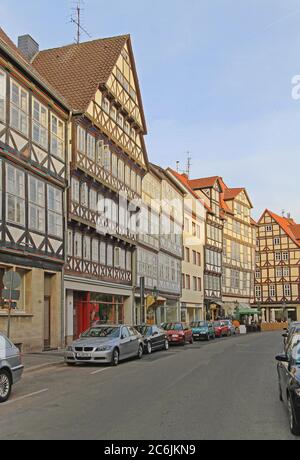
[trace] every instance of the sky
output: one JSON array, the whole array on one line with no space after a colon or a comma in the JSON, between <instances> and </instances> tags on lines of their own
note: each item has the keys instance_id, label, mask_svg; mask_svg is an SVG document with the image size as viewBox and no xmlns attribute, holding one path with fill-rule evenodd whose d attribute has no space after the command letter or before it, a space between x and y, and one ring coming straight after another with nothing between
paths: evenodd
<instances>
[{"instance_id":1,"label":"sky","mask_svg":"<svg viewBox=\"0 0 300 460\"><path fill-rule=\"evenodd\" d=\"M300 163L300 101L292 97L292 78L300 73L300 0L202 0L105 0L85 0L83 16L84 24L92 39L131 33L148 127L146 142L150 161L175 168L177 159L184 170L186 166L187 151L191 152L192 161L191 178L221 175L229 187L246 187L254 206L254 217L258 218L266 207L280 214L283 210L300 223L299 181ZM0 25L15 42L19 34L30 33L43 50L74 42L75 30L69 19L75 2L67 0L0 0ZM82 36L82 40L89 40L89 36Z\"/></svg>"}]
</instances>

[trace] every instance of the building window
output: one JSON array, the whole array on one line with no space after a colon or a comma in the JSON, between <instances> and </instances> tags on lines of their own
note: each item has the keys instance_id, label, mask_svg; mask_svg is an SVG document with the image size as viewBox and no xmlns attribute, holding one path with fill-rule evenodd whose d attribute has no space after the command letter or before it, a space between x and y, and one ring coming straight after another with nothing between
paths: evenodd
<instances>
[{"instance_id":1,"label":"building window","mask_svg":"<svg viewBox=\"0 0 300 460\"><path fill-rule=\"evenodd\" d=\"M92 261L95 263L99 263L99 243L98 239L93 238L92 243Z\"/></svg>"},{"instance_id":2,"label":"building window","mask_svg":"<svg viewBox=\"0 0 300 460\"><path fill-rule=\"evenodd\" d=\"M6 117L6 74L0 70L0 120L5 121Z\"/></svg>"},{"instance_id":3,"label":"building window","mask_svg":"<svg viewBox=\"0 0 300 460\"><path fill-rule=\"evenodd\" d=\"M89 236L84 236L83 241L83 256L84 260L89 261L90 261L91 257L91 241Z\"/></svg>"},{"instance_id":4,"label":"building window","mask_svg":"<svg viewBox=\"0 0 300 460\"><path fill-rule=\"evenodd\" d=\"M132 269L132 253L129 251L127 251L126 254L126 269L127 271L131 271Z\"/></svg>"},{"instance_id":5,"label":"building window","mask_svg":"<svg viewBox=\"0 0 300 460\"><path fill-rule=\"evenodd\" d=\"M90 207L89 205L91 211L97 212L98 208L98 194L96 190L92 188L91 190L90 188Z\"/></svg>"},{"instance_id":6,"label":"building window","mask_svg":"<svg viewBox=\"0 0 300 460\"><path fill-rule=\"evenodd\" d=\"M267 225L266 228L266 232L272 232L272 225Z\"/></svg>"},{"instance_id":7,"label":"building window","mask_svg":"<svg viewBox=\"0 0 300 460\"><path fill-rule=\"evenodd\" d=\"M261 289L261 286L255 286L255 295L257 299L261 299L261 291L262 293Z\"/></svg>"},{"instance_id":8,"label":"building window","mask_svg":"<svg viewBox=\"0 0 300 460\"><path fill-rule=\"evenodd\" d=\"M136 191L136 175L135 171L131 170L131 189L132 191Z\"/></svg>"},{"instance_id":9,"label":"building window","mask_svg":"<svg viewBox=\"0 0 300 460\"><path fill-rule=\"evenodd\" d=\"M85 154L86 146L86 131L80 126L78 126L77 129L77 150L82 153Z\"/></svg>"},{"instance_id":10,"label":"building window","mask_svg":"<svg viewBox=\"0 0 300 460\"><path fill-rule=\"evenodd\" d=\"M185 261L188 263L190 263L190 250L189 248L185 248Z\"/></svg>"},{"instance_id":11,"label":"building window","mask_svg":"<svg viewBox=\"0 0 300 460\"><path fill-rule=\"evenodd\" d=\"M32 131L32 137L33 141L45 149L48 149L48 109L37 100L33 98L32 105L33 114Z\"/></svg>"},{"instance_id":12,"label":"building window","mask_svg":"<svg viewBox=\"0 0 300 460\"><path fill-rule=\"evenodd\" d=\"M81 233L76 232L75 234L74 241L74 256L77 258L82 258L82 237Z\"/></svg>"},{"instance_id":13,"label":"building window","mask_svg":"<svg viewBox=\"0 0 300 460\"><path fill-rule=\"evenodd\" d=\"M201 239L201 228L198 224L196 227L196 237L199 239Z\"/></svg>"},{"instance_id":14,"label":"building window","mask_svg":"<svg viewBox=\"0 0 300 460\"><path fill-rule=\"evenodd\" d=\"M129 136L130 134L130 126L129 122L126 121L124 126L124 130L127 135Z\"/></svg>"},{"instance_id":15,"label":"building window","mask_svg":"<svg viewBox=\"0 0 300 460\"><path fill-rule=\"evenodd\" d=\"M255 273L256 279L260 279L261 277L261 273L260 269L257 269Z\"/></svg>"},{"instance_id":16,"label":"building window","mask_svg":"<svg viewBox=\"0 0 300 460\"><path fill-rule=\"evenodd\" d=\"M182 289L185 289L185 279L186 275L184 274L182 274Z\"/></svg>"},{"instance_id":17,"label":"building window","mask_svg":"<svg viewBox=\"0 0 300 460\"><path fill-rule=\"evenodd\" d=\"M104 266L106 265L106 243L102 241L100 243L100 264Z\"/></svg>"},{"instance_id":18,"label":"building window","mask_svg":"<svg viewBox=\"0 0 300 460\"><path fill-rule=\"evenodd\" d=\"M276 252L275 255L275 261L279 262L280 261L281 261L282 256L280 252Z\"/></svg>"},{"instance_id":19,"label":"building window","mask_svg":"<svg viewBox=\"0 0 300 460\"><path fill-rule=\"evenodd\" d=\"M284 296L286 297L290 297L291 295L291 285L289 284L285 284L284 287Z\"/></svg>"},{"instance_id":20,"label":"building window","mask_svg":"<svg viewBox=\"0 0 300 460\"><path fill-rule=\"evenodd\" d=\"M112 120L116 122L117 118L117 111L116 106L115 108L112 104L110 111L110 116Z\"/></svg>"},{"instance_id":21,"label":"building window","mask_svg":"<svg viewBox=\"0 0 300 460\"><path fill-rule=\"evenodd\" d=\"M104 145L103 150L103 154L102 158L103 162L103 166L106 171L111 172L111 153L109 145Z\"/></svg>"},{"instance_id":22,"label":"building window","mask_svg":"<svg viewBox=\"0 0 300 460\"><path fill-rule=\"evenodd\" d=\"M197 253L197 264L200 268L201 266L201 253Z\"/></svg>"},{"instance_id":23,"label":"building window","mask_svg":"<svg viewBox=\"0 0 300 460\"><path fill-rule=\"evenodd\" d=\"M29 176L29 229L41 232L45 232L45 185L42 181L38 180L31 176Z\"/></svg>"},{"instance_id":24,"label":"building window","mask_svg":"<svg viewBox=\"0 0 300 460\"><path fill-rule=\"evenodd\" d=\"M283 252L282 255L282 260L284 261L288 261L289 259L289 252Z\"/></svg>"},{"instance_id":25,"label":"building window","mask_svg":"<svg viewBox=\"0 0 300 460\"><path fill-rule=\"evenodd\" d=\"M113 267L113 246L111 244L107 244L107 265L111 267Z\"/></svg>"},{"instance_id":26,"label":"building window","mask_svg":"<svg viewBox=\"0 0 300 460\"><path fill-rule=\"evenodd\" d=\"M277 278L282 278L283 272L282 268L277 268L276 271Z\"/></svg>"},{"instance_id":27,"label":"building window","mask_svg":"<svg viewBox=\"0 0 300 460\"><path fill-rule=\"evenodd\" d=\"M193 290L196 291L198 290L198 282L197 277L193 277Z\"/></svg>"},{"instance_id":28,"label":"building window","mask_svg":"<svg viewBox=\"0 0 300 460\"><path fill-rule=\"evenodd\" d=\"M10 112L10 127L14 128L22 133L28 137L28 117L29 107L28 98L29 100L28 92L26 91L18 84L15 81L11 80L11 89Z\"/></svg>"},{"instance_id":29,"label":"building window","mask_svg":"<svg viewBox=\"0 0 300 460\"><path fill-rule=\"evenodd\" d=\"M186 289L189 290L190 290L191 286L191 279L190 275L186 275Z\"/></svg>"},{"instance_id":30,"label":"building window","mask_svg":"<svg viewBox=\"0 0 300 460\"><path fill-rule=\"evenodd\" d=\"M117 121L118 125L123 129L124 125L124 118L122 114L118 114Z\"/></svg>"},{"instance_id":31,"label":"building window","mask_svg":"<svg viewBox=\"0 0 300 460\"><path fill-rule=\"evenodd\" d=\"M79 180L73 177L71 180L71 197L73 202L79 203L80 201L80 195L79 190L80 192L80 185Z\"/></svg>"},{"instance_id":32,"label":"building window","mask_svg":"<svg viewBox=\"0 0 300 460\"><path fill-rule=\"evenodd\" d=\"M7 221L23 226L25 225L25 176L23 172L16 168L11 165L7 164L6 171L6 217Z\"/></svg>"},{"instance_id":33,"label":"building window","mask_svg":"<svg viewBox=\"0 0 300 460\"><path fill-rule=\"evenodd\" d=\"M103 98L102 107L104 111L108 114L110 114L110 102L107 98Z\"/></svg>"},{"instance_id":34,"label":"building window","mask_svg":"<svg viewBox=\"0 0 300 460\"><path fill-rule=\"evenodd\" d=\"M193 252L193 264L196 265L197 265L197 252L193 250L192 254Z\"/></svg>"},{"instance_id":35,"label":"building window","mask_svg":"<svg viewBox=\"0 0 300 460\"><path fill-rule=\"evenodd\" d=\"M202 290L202 279L200 278L198 278L198 291L201 292Z\"/></svg>"},{"instance_id":36,"label":"building window","mask_svg":"<svg viewBox=\"0 0 300 460\"><path fill-rule=\"evenodd\" d=\"M124 170L125 166L123 160L120 160L119 158L118 163L118 178L120 182L124 183Z\"/></svg>"},{"instance_id":37,"label":"building window","mask_svg":"<svg viewBox=\"0 0 300 460\"><path fill-rule=\"evenodd\" d=\"M274 239L274 245L276 246L280 245L280 239L281 238L277 237L275 238Z\"/></svg>"},{"instance_id":38,"label":"building window","mask_svg":"<svg viewBox=\"0 0 300 460\"><path fill-rule=\"evenodd\" d=\"M141 176L137 175L137 192L140 196L142 193L142 181Z\"/></svg>"},{"instance_id":39,"label":"building window","mask_svg":"<svg viewBox=\"0 0 300 460\"><path fill-rule=\"evenodd\" d=\"M131 183L131 171L129 166L127 164L125 167L125 182L128 187L130 187Z\"/></svg>"},{"instance_id":40,"label":"building window","mask_svg":"<svg viewBox=\"0 0 300 460\"><path fill-rule=\"evenodd\" d=\"M269 296L272 297L276 297L276 286L274 285L270 285L269 288Z\"/></svg>"},{"instance_id":41,"label":"building window","mask_svg":"<svg viewBox=\"0 0 300 460\"><path fill-rule=\"evenodd\" d=\"M86 182L83 182L80 187L80 203L82 206L87 208L88 206L88 186Z\"/></svg>"},{"instance_id":42,"label":"building window","mask_svg":"<svg viewBox=\"0 0 300 460\"><path fill-rule=\"evenodd\" d=\"M196 225L193 221L192 226L192 234L195 238L197 233L196 230Z\"/></svg>"},{"instance_id":43,"label":"building window","mask_svg":"<svg viewBox=\"0 0 300 460\"><path fill-rule=\"evenodd\" d=\"M285 267L284 269L283 267L283 276L285 277L289 277L290 275L290 269Z\"/></svg>"},{"instance_id":44,"label":"building window","mask_svg":"<svg viewBox=\"0 0 300 460\"><path fill-rule=\"evenodd\" d=\"M112 174L116 179L118 176L118 160L117 155L113 154L112 157Z\"/></svg>"},{"instance_id":45,"label":"building window","mask_svg":"<svg viewBox=\"0 0 300 460\"><path fill-rule=\"evenodd\" d=\"M189 220L190 219L186 218L184 220L184 229L186 233L189 233Z\"/></svg>"},{"instance_id":46,"label":"building window","mask_svg":"<svg viewBox=\"0 0 300 460\"><path fill-rule=\"evenodd\" d=\"M95 137L89 134L87 136L87 154L88 158L94 162L95 162L95 155L96 145L96 141Z\"/></svg>"},{"instance_id":47,"label":"building window","mask_svg":"<svg viewBox=\"0 0 300 460\"><path fill-rule=\"evenodd\" d=\"M73 234L72 230L68 230L67 235L67 252L68 256L72 257L73 255Z\"/></svg>"},{"instance_id":48,"label":"building window","mask_svg":"<svg viewBox=\"0 0 300 460\"><path fill-rule=\"evenodd\" d=\"M51 114L51 154L58 157L63 160L64 160L64 140L65 134L64 132L65 126L64 122L57 117L53 114Z\"/></svg>"},{"instance_id":49,"label":"building window","mask_svg":"<svg viewBox=\"0 0 300 460\"><path fill-rule=\"evenodd\" d=\"M48 231L49 235L58 237L62 239L63 233L63 212L62 195L62 191L52 186L48 186Z\"/></svg>"}]
</instances>

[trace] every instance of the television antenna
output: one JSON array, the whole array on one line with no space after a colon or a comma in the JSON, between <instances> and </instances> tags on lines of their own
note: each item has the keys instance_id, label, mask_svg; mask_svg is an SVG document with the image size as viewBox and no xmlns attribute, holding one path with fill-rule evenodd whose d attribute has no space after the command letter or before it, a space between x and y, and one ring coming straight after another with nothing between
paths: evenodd
<instances>
[{"instance_id":1,"label":"television antenna","mask_svg":"<svg viewBox=\"0 0 300 460\"><path fill-rule=\"evenodd\" d=\"M90 38L91 38L91 36L88 31L84 28L83 24L84 0L77 0L74 7L72 9L73 13L71 17L70 22L74 24L76 27L76 36L75 40L76 44L80 44L82 34L84 33L86 35Z\"/></svg>"},{"instance_id":2,"label":"television antenna","mask_svg":"<svg viewBox=\"0 0 300 460\"><path fill-rule=\"evenodd\" d=\"M180 167L180 161L177 161L176 164L176 169L178 173L181 173L187 175L188 178L190 178L191 169L192 165L192 159L191 152L189 151L187 151L187 159L186 168L185 170L181 170Z\"/></svg>"}]
</instances>

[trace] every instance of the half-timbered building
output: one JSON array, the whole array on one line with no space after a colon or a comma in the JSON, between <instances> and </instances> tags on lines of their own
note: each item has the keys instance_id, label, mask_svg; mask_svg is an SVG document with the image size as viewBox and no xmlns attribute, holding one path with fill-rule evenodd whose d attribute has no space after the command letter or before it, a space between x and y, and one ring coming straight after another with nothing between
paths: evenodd
<instances>
[{"instance_id":1,"label":"half-timbered building","mask_svg":"<svg viewBox=\"0 0 300 460\"><path fill-rule=\"evenodd\" d=\"M148 162L144 139L147 130L130 36L118 37L93 41L40 52L36 56L32 64L65 96L73 111L72 120L69 128L72 139L69 152L71 185L68 200L68 249L65 279L67 319L67 336L71 339L95 321L116 323L133 322L134 310L133 290L136 261L137 230L142 194L142 180L148 169Z\"/></svg>"},{"instance_id":2,"label":"half-timbered building","mask_svg":"<svg viewBox=\"0 0 300 460\"><path fill-rule=\"evenodd\" d=\"M30 36L20 37L18 49L1 28L0 31L0 330L6 330L8 318L8 304L3 283L3 275L8 271L15 271L21 276L20 299L14 302L11 323L11 337L15 342L23 345L23 350L38 351L49 348L56 348L61 345L63 339L62 280L65 253L64 246L64 191L66 187L66 160L68 104L58 93L30 64L30 59L38 50L38 46Z\"/></svg>"},{"instance_id":3,"label":"half-timbered building","mask_svg":"<svg viewBox=\"0 0 300 460\"><path fill-rule=\"evenodd\" d=\"M222 189L219 176L193 180L189 180L189 184L199 197L203 199L207 210L206 225L205 259L204 266L204 298L207 317L215 318L224 315L224 305L222 299L222 289L223 237L224 219L220 205L221 200Z\"/></svg>"},{"instance_id":4,"label":"half-timbered building","mask_svg":"<svg viewBox=\"0 0 300 460\"><path fill-rule=\"evenodd\" d=\"M258 235L256 255L255 298L257 305L261 306L263 319L268 322L281 321L289 319L294 320L300 320L300 225L295 222L292 218L288 217L280 216L270 210L266 210L261 217L258 223Z\"/></svg>"}]
</instances>

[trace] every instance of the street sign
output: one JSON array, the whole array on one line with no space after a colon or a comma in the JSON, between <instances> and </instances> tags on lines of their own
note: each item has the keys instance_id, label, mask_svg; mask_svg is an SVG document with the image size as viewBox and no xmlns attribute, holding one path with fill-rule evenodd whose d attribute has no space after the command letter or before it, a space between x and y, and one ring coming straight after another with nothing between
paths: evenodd
<instances>
[{"instance_id":1,"label":"street sign","mask_svg":"<svg viewBox=\"0 0 300 460\"><path fill-rule=\"evenodd\" d=\"M8 289L4 289L3 291L2 289L2 298L6 300L17 301L19 301L20 297L20 291L12 290Z\"/></svg>"},{"instance_id":2,"label":"street sign","mask_svg":"<svg viewBox=\"0 0 300 460\"><path fill-rule=\"evenodd\" d=\"M11 272L6 272L3 277L3 285L4 285L6 289L11 290L9 289L14 290L20 287L22 281L20 276L17 272L9 271Z\"/></svg>"}]
</instances>

